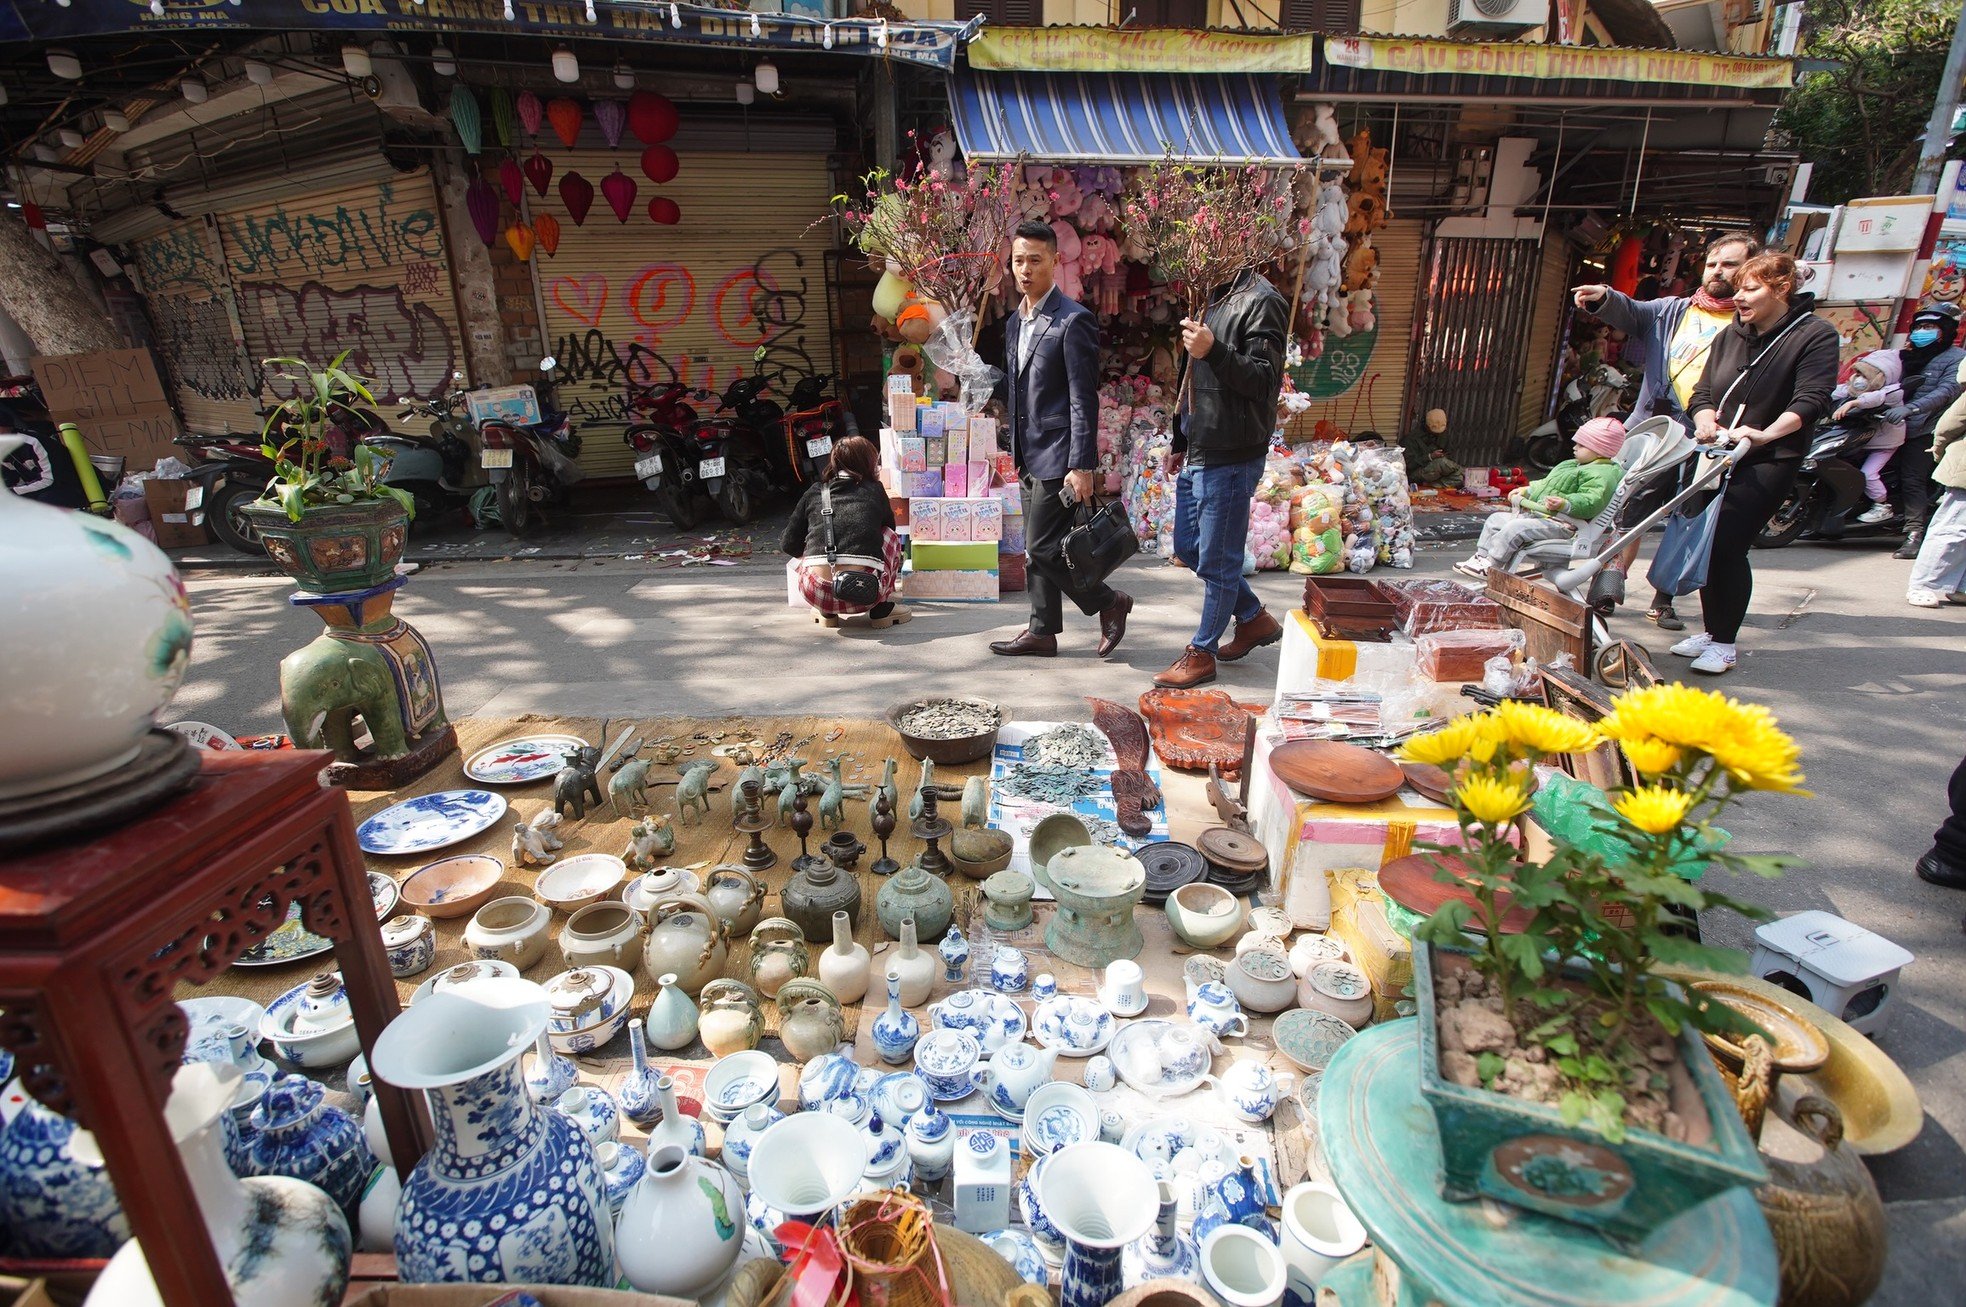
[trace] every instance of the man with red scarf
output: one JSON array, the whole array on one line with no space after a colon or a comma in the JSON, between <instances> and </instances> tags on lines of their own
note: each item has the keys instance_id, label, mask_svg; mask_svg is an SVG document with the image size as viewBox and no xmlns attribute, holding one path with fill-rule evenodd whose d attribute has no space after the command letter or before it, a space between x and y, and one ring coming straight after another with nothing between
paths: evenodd
<instances>
[{"instance_id":1,"label":"man with red scarf","mask_svg":"<svg viewBox=\"0 0 1966 1307\"><path fill-rule=\"evenodd\" d=\"M1653 416L1672 416L1691 426L1686 407L1705 366L1708 348L1721 329L1733 320L1734 273L1761 249L1760 240L1746 232L1728 232L1713 240L1705 251L1702 284L1693 296L1636 301L1607 285L1582 285L1574 290L1574 305L1640 342L1645 374L1635 405L1624 421L1628 428ZM1624 578L1638 555L1639 541L1634 540L1598 577L1592 588L1592 603L1606 616L1624 597ZM1685 629L1673 608L1672 596L1657 591L1647 618L1665 630Z\"/></svg>"}]
</instances>

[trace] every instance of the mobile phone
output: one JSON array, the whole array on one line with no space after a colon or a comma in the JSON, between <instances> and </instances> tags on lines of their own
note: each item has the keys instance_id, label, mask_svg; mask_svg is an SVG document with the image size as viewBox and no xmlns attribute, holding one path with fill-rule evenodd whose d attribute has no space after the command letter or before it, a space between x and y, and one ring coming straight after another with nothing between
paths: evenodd
<instances>
[{"instance_id":1,"label":"mobile phone","mask_svg":"<svg viewBox=\"0 0 1966 1307\"><path fill-rule=\"evenodd\" d=\"M1058 500L1063 506L1070 507L1074 506L1079 502L1068 481L1066 484L1062 485L1058 493Z\"/></svg>"}]
</instances>

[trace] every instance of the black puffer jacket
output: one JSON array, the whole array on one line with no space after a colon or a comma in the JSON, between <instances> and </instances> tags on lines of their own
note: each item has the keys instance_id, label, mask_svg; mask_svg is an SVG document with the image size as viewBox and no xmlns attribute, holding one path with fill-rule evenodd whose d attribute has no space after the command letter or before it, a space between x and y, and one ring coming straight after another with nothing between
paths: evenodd
<instances>
[{"instance_id":1,"label":"black puffer jacket","mask_svg":"<svg viewBox=\"0 0 1966 1307\"><path fill-rule=\"evenodd\" d=\"M884 531L897 525L884 486L878 482L864 483L849 475L840 475L831 482L835 541L838 554L878 560L883 557ZM820 484L809 486L790 515L781 543L782 553L797 558L824 558L827 552Z\"/></svg>"},{"instance_id":2,"label":"black puffer jacket","mask_svg":"<svg viewBox=\"0 0 1966 1307\"><path fill-rule=\"evenodd\" d=\"M1803 292L1792 298L1789 313L1763 331L1734 320L1721 330L1709 348L1705 369L1691 396L1689 410L1693 415L1712 408L1722 429L1740 425L1764 430L1785 412L1793 412L1803 424L1796 433L1753 449L1741 458L1743 463L1800 461L1806 453L1816 425L1829 408L1839 366L1839 336L1834 326L1814 315L1815 297Z\"/></svg>"},{"instance_id":3,"label":"black puffer jacket","mask_svg":"<svg viewBox=\"0 0 1966 1307\"><path fill-rule=\"evenodd\" d=\"M1265 456L1276 422L1289 305L1267 279L1250 271L1210 304L1202 319L1215 335L1214 345L1203 359L1194 360L1183 350L1179 356L1183 368L1193 367L1189 412L1175 417L1172 447L1195 465L1234 464Z\"/></svg>"}]
</instances>

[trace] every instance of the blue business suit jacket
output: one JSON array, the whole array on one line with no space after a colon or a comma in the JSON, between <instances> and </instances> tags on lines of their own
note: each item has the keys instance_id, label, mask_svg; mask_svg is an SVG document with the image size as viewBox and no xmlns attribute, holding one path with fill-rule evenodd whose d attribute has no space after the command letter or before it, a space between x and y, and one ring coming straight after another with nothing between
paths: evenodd
<instances>
[{"instance_id":1,"label":"blue business suit jacket","mask_svg":"<svg viewBox=\"0 0 1966 1307\"><path fill-rule=\"evenodd\" d=\"M1037 334L1027 363L1021 368L1023 317L1015 307L1005 321L1004 356L1006 377L998 392L1004 400L1011 452L1020 471L1039 480L1057 480L1073 469L1096 469L1099 366L1099 332L1094 314L1053 287L1034 315L1031 328Z\"/></svg>"}]
</instances>

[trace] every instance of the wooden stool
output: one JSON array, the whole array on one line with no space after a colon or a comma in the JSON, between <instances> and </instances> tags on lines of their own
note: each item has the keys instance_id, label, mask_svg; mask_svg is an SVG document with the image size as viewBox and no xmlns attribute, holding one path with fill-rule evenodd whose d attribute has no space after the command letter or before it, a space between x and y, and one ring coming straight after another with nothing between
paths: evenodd
<instances>
[{"instance_id":1,"label":"wooden stool","mask_svg":"<svg viewBox=\"0 0 1966 1307\"><path fill-rule=\"evenodd\" d=\"M212 1307L233 1301L162 1113L187 1037L187 1021L173 999L179 983L204 984L280 926L298 901L306 928L333 941L364 1053L401 1008L380 937L346 795L319 782L331 754L322 751L206 752L194 786L168 805L91 843L58 847L0 864L0 1044L13 1053L26 1091L95 1134L133 1230L168 1307ZM407 1093L377 1081L374 1086L397 1167L405 1176L429 1145L429 1118Z\"/></svg>"}]
</instances>

